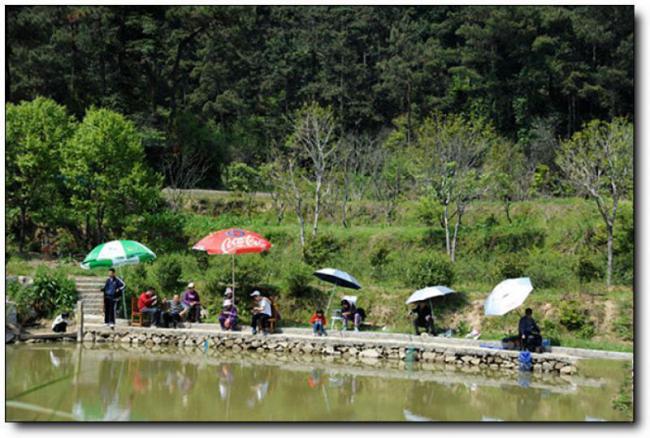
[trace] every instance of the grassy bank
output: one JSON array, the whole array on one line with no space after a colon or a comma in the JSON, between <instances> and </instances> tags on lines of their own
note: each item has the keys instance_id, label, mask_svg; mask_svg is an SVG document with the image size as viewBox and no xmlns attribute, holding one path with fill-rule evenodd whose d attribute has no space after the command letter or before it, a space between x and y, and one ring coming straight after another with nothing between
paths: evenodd
<instances>
[{"instance_id":1,"label":"grassy bank","mask_svg":"<svg viewBox=\"0 0 650 438\"><path fill-rule=\"evenodd\" d=\"M303 253L299 243L295 218L288 211L282 223L278 223L268 197L256 197L253 210L242 214L241 203L224 193L203 197L199 194L189 198L184 216L184 232L189 246L211 231L232 226L241 226L261 233L275 245L268 254L238 256L236 260L239 297L256 288L278 296L285 324L304 325L314 308L326 306L331 288L310 275L318 267L336 267L352 273L364 287L355 293L374 327L390 331L408 331L410 327L404 302L411 292L439 274L440 266L449 266L453 278L449 281L458 294L435 300L435 310L438 328L452 328L461 336L476 327L485 339L498 339L516 330L517 311L502 317L484 318L482 305L485 298L496 284L504 278L522 275L530 276L535 288L525 304L533 308L545 335L560 345L630 351L632 343L632 278L633 226L630 203L623 205L617 234L616 285L608 291L604 284L604 232L594 205L582 199L551 199L515 203L511 211L513 223L506 221L501 204L490 202L473 203L464 218L459 238L457 262L447 265L443 229L437 224L426 227L422 205L416 201L403 201L396 220L390 225L381 219L380 206L368 202L352 204L350 212L353 225L347 229L339 224L336 212L328 212L320 227L318 237L309 241ZM136 291L151 283L166 295L180 290L185 281L195 280L213 319L219 308L223 290L230 281L230 261L229 257L209 256L188 250L160 254L153 264L128 267L121 270L132 290ZM6 267L9 274L28 274L36 263L12 257ZM72 262L63 262L59 267L75 275L82 273ZM347 292L338 288L337 298Z\"/></svg>"}]
</instances>

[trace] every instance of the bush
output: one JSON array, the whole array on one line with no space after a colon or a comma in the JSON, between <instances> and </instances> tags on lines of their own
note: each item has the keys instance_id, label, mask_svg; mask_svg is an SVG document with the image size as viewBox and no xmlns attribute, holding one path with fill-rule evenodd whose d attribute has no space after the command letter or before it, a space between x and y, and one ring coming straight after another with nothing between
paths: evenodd
<instances>
[{"instance_id":1,"label":"bush","mask_svg":"<svg viewBox=\"0 0 650 438\"><path fill-rule=\"evenodd\" d=\"M415 214L418 220L429 227L440 226L443 208L438 202L429 197L421 197L416 207Z\"/></svg>"},{"instance_id":2,"label":"bush","mask_svg":"<svg viewBox=\"0 0 650 438\"><path fill-rule=\"evenodd\" d=\"M158 258L153 265L153 276L158 288L158 293L162 295L174 293L178 290L180 285L179 281L182 274L182 266L180 261L176 255L166 255Z\"/></svg>"},{"instance_id":3,"label":"bush","mask_svg":"<svg viewBox=\"0 0 650 438\"><path fill-rule=\"evenodd\" d=\"M390 250L387 246L381 244L373 248L370 252L370 256L369 261L371 266L373 270L372 273L373 277L377 279L381 279L384 277L385 269L389 262Z\"/></svg>"},{"instance_id":4,"label":"bush","mask_svg":"<svg viewBox=\"0 0 650 438\"><path fill-rule=\"evenodd\" d=\"M33 284L30 286L23 286L16 282L8 282L7 293L10 298L15 301L20 318L24 321L31 318L32 316L36 318L53 316L56 312L73 311L77 300L77 293L74 281L70 280L61 272L43 267L39 267L36 272Z\"/></svg>"},{"instance_id":5,"label":"bush","mask_svg":"<svg viewBox=\"0 0 650 438\"><path fill-rule=\"evenodd\" d=\"M621 306L619 312L619 316L614 322L614 327L616 332L622 340L627 341L633 341L633 314L632 303L626 300Z\"/></svg>"},{"instance_id":6,"label":"bush","mask_svg":"<svg viewBox=\"0 0 650 438\"><path fill-rule=\"evenodd\" d=\"M568 256L560 253L535 249L528 254L528 265L526 269L526 273L531 279L532 284L537 288L567 287L571 282L574 277L571 269L572 259Z\"/></svg>"},{"instance_id":7,"label":"bush","mask_svg":"<svg viewBox=\"0 0 650 438\"><path fill-rule=\"evenodd\" d=\"M297 298L307 296L311 290L310 284L314 277L310 268L306 265L302 263L295 263L290 265L285 274L285 282L288 294L293 297Z\"/></svg>"},{"instance_id":8,"label":"bush","mask_svg":"<svg viewBox=\"0 0 650 438\"><path fill-rule=\"evenodd\" d=\"M149 287L151 286L151 282L148 278L147 264L141 263L136 265L128 266L121 268L122 277L126 285L126 297L137 296Z\"/></svg>"},{"instance_id":9,"label":"bush","mask_svg":"<svg viewBox=\"0 0 650 438\"><path fill-rule=\"evenodd\" d=\"M542 321L541 328L542 336L547 339L549 339L552 345L560 345L561 331L557 324L553 321L547 318Z\"/></svg>"},{"instance_id":10,"label":"bush","mask_svg":"<svg viewBox=\"0 0 650 438\"><path fill-rule=\"evenodd\" d=\"M500 253L513 253L528 249L543 247L546 235L544 231L524 222L506 225L482 227L478 236L472 236L466 239L470 239L466 246L473 252L478 253L490 254L495 252Z\"/></svg>"},{"instance_id":11,"label":"bush","mask_svg":"<svg viewBox=\"0 0 650 438\"><path fill-rule=\"evenodd\" d=\"M447 259L435 254L426 254L410 262L406 269L406 278L409 286L418 289L423 288L428 286L441 285L451 286L454 279L454 273L452 265Z\"/></svg>"},{"instance_id":12,"label":"bush","mask_svg":"<svg viewBox=\"0 0 650 438\"><path fill-rule=\"evenodd\" d=\"M596 260L591 256L583 254L579 258L574 268L576 276L577 276L581 283L587 283L597 279L601 279L603 277L603 273L602 268Z\"/></svg>"},{"instance_id":13,"label":"bush","mask_svg":"<svg viewBox=\"0 0 650 438\"><path fill-rule=\"evenodd\" d=\"M304 258L306 263L314 267L320 267L326 262L332 259L341 249L341 244L334 236L327 234L322 234L307 242L304 251Z\"/></svg>"},{"instance_id":14,"label":"bush","mask_svg":"<svg viewBox=\"0 0 650 438\"><path fill-rule=\"evenodd\" d=\"M510 254L500 258L495 264L495 279L498 281L509 278L518 278L526 275L527 265L526 260L519 256Z\"/></svg>"},{"instance_id":15,"label":"bush","mask_svg":"<svg viewBox=\"0 0 650 438\"><path fill-rule=\"evenodd\" d=\"M579 337L589 338L593 336L595 330L593 322L589 319L589 315L587 309L583 308L576 300L564 300L559 307L559 322L569 330L577 333Z\"/></svg>"},{"instance_id":16,"label":"bush","mask_svg":"<svg viewBox=\"0 0 650 438\"><path fill-rule=\"evenodd\" d=\"M153 251L158 254L162 254L185 249L187 247L188 239L184 232L185 219L183 215L169 211L154 213L146 213L139 215L134 215L130 217L128 223L124 229L124 235L128 235L132 239L140 242L148 246Z\"/></svg>"}]
</instances>

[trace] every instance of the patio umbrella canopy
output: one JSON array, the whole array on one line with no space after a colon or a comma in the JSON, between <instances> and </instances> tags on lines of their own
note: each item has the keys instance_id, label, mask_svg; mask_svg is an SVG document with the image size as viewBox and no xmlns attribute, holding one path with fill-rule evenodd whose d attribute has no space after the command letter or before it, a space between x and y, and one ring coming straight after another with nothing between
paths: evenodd
<instances>
[{"instance_id":1,"label":"patio umbrella canopy","mask_svg":"<svg viewBox=\"0 0 650 438\"><path fill-rule=\"evenodd\" d=\"M237 228L230 228L212 233L202 239L192 247L192 249L205 252L210 255L214 254L231 255L232 259L232 277L233 305L235 301L235 255L250 253L260 253L269 250L273 245L260 235L254 232Z\"/></svg>"},{"instance_id":2,"label":"patio umbrella canopy","mask_svg":"<svg viewBox=\"0 0 650 438\"><path fill-rule=\"evenodd\" d=\"M129 240L114 240L97 246L87 255L81 265L84 269L117 267L125 265L134 264L155 259L156 254L144 245L138 242Z\"/></svg>"},{"instance_id":3,"label":"patio umbrella canopy","mask_svg":"<svg viewBox=\"0 0 650 438\"><path fill-rule=\"evenodd\" d=\"M357 290L361 288L359 282L351 275L343 271L337 269L329 268L325 268L314 272L315 276L324 281L334 284L334 285Z\"/></svg>"},{"instance_id":4,"label":"patio umbrella canopy","mask_svg":"<svg viewBox=\"0 0 650 438\"><path fill-rule=\"evenodd\" d=\"M83 269L104 268L112 268L126 265L137 264L141 262L154 260L156 256L154 252L144 245L138 242L130 240L114 240L96 246L86 257L80 265ZM126 317L126 307L125 294L122 294L122 306L125 319Z\"/></svg>"},{"instance_id":5,"label":"patio umbrella canopy","mask_svg":"<svg viewBox=\"0 0 650 438\"><path fill-rule=\"evenodd\" d=\"M450 294L455 292L455 291L445 286L434 286L421 289L415 292L406 300L406 304L410 304L421 301L427 300L433 298Z\"/></svg>"},{"instance_id":6,"label":"patio umbrella canopy","mask_svg":"<svg viewBox=\"0 0 650 438\"><path fill-rule=\"evenodd\" d=\"M511 279L504 280L495 287L484 303L485 316L501 316L518 307L522 304L533 289L530 278L526 277Z\"/></svg>"},{"instance_id":7,"label":"patio umbrella canopy","mask_svg":"<svg viewBox=\"0 0 650 438\"><path fill-rule=\"evenodd\" d=\"M250 253L258 253L269 250L273 245L257 233L242 229L236 228L231 228L212 233L202 239L192 247L193 249L207 252L207 254L228 254L232 255Z\"/></svg>"}]
</instances>

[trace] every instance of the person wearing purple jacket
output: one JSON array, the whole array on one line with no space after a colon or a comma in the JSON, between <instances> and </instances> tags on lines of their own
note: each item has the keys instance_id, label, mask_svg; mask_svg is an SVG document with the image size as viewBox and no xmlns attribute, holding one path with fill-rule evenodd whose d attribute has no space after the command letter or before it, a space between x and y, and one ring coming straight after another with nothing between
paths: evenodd
<instances>
[{"instance_id":1,"label":"person wearing purple jacket","mask_svg":"<svg viewBox=\"0 0 650 438\"><path fill-rule=\"evenodd\" d=\"M182 295L182 301L183 305L187 311L188 317L189 322L196 322L200 323L200 315L201 307L199 293L195 290L193 282L190 282L185 290Z\"/></svg>"},{"instance_id":2,"label":"person wearing purple jacket","mask_svg":"<svg viewBox=\"0 0 650 438\"><path fill-rule=\"evenodd\" d=\"M237 309L230 299L226 299L223 303L223 308L221 313L218 319L222 330L235 330L237 323Z\"/></svg>"}]
</instances>

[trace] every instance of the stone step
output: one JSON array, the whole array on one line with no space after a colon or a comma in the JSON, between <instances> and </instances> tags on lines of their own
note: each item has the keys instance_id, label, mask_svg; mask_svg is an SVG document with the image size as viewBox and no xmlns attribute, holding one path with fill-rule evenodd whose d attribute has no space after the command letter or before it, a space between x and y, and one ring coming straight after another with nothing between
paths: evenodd
<instances>
[{"instance_id":1,"label":"stone step","mask_svg":"<svg viewBox=\"0 0 650 438\"><path fill-rule=\"evenodd\" d=\"M91 286L104 285L105 283L105 281L75 281L75 285L76 284L80 286Z\"/></svg>"}]
</instances>

